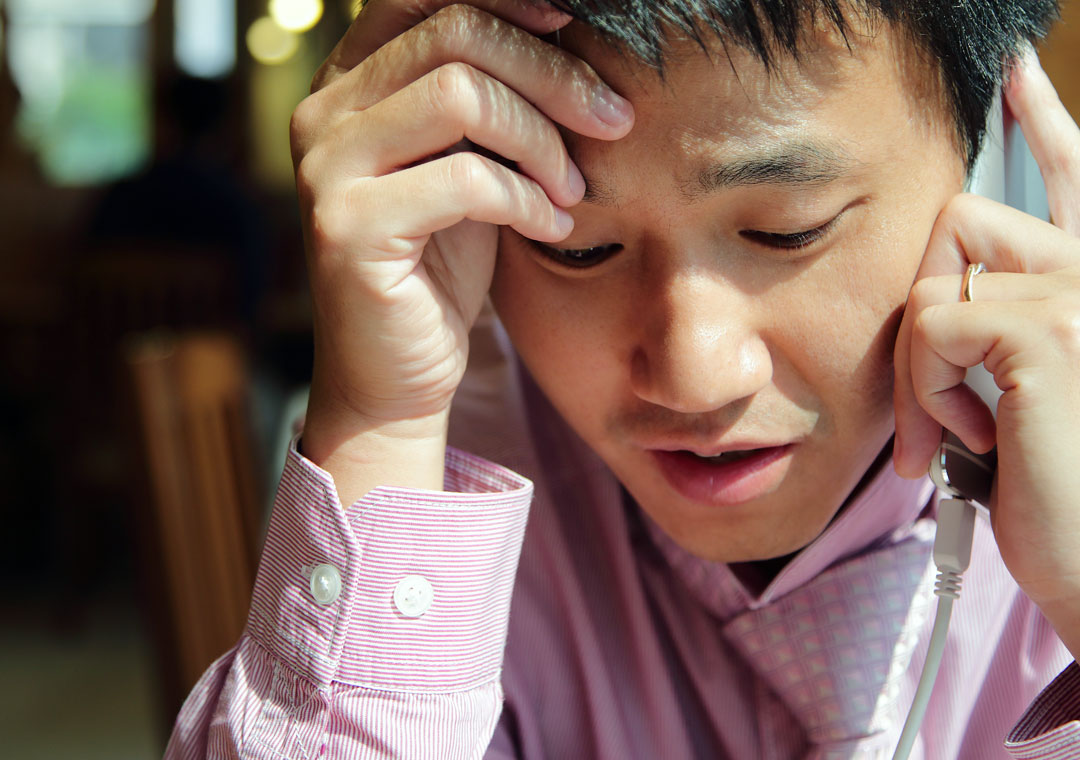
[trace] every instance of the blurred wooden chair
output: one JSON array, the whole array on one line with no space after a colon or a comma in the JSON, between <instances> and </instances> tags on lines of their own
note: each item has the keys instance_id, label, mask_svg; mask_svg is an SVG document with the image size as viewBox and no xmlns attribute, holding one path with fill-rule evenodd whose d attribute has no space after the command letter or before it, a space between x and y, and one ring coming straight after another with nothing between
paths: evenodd
<instances>
[{"instance_id":1,"label":"blurred wooden chair","mask_svg":"<svg viewBox=\"0 0 1080 760\"><path fill-rule=\"evenodd\" d=\"M158 640L164 715L170 724L184 698L208 665L236 642L245 624L256 564L260 500L248 404L250 393L247 365L239 341L226 332L186 334L151 333L128 340L124 359L133 390L138 445L142 449L149 500L139 521L145 547L143 564L151 584L159 588L150 610Z\"/></svg>"}]
</instances>

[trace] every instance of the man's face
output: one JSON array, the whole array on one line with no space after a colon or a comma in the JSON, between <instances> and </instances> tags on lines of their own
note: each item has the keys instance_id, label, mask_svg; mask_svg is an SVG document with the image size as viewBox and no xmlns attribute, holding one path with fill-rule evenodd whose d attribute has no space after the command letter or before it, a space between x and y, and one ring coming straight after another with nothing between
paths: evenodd
<instances>
[{"instance_id":1,"label":"man's face","mask_svg":"<svg viewBox=\"0 0 1080 760\"><path fill-rule=\"evenodd\" d=\"M561 33L563 47L581 56L635 106L636 126L625 139L609 143L566 134L568 147L591 189L584 202L572 209L576 229L558 248L579 250L569 258L504 229L491 297L528 370L571 426L602 457L644 510L684 548L706 559L734 562L779 557L803 547L824 529L888 441L893 429L891 355L899 316L939 210L962 186L962 162L932 77L887 29L872 37L853 36L853 51L824 33L799 64L787 59L771 77L754 58L737 50L707 56L691 44L677 45L663 79L598 44L587 29L572 25Z\"/></svg>"}]
</instances>

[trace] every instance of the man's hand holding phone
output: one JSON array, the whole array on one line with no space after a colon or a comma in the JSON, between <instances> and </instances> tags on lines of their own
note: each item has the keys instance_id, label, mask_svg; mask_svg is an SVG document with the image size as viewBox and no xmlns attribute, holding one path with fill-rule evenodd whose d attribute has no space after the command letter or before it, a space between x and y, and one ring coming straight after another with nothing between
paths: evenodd
<instances>
[{"instance_id":1,"label":"man's hand holding phone","mask_svg":"<svg viewBox=\"0 0 1080 760\"><path fill-rule=\"evenodd\" d=\"M535 240L555 243L568 235L574 223L565 209L580 201L585 189L581 174L569 158L557 125L591 138L617 140L633 127L633 110L582 61L537 37L563 27L571 19L547 5L515 0L479 0L471 5L451 5L441 0L370 0L316 76L312 94L298 106L292 121L292 141L314 304L315 354L312 388L302 447L306 456L332 473L344 506L380 484L441 490L449 405L466 366L469 331L482 306L494 269L498 225L507 225Z\"/></svg>"},{"instance_id":2,"label":"man's hand holding phone","mask_svg":"<svg viewBox=\"0 0 1080 760\"><path fill-rule=\"evenodd\" d=\"M905 476L920 477L940 442L942 426L957 434L972 451L983 452L997 444L997 475L990 507L995 536L1004 562L1022 589L1041 609L1075 657L1080 657L1080 366L1080 131L1059 100L1033 53L1015 71L1005 93L1009 107L1019 123L1043 175L1053 224L983 198L959 195L940 214L904 315L895 353L896 469ZM988 407L963 383L967 367L985 365L1002 391L995 420ZM985 264L987 272L976 277L971 303L960 302L962 273L973 261Z\"/></svg>"}]
</instances>

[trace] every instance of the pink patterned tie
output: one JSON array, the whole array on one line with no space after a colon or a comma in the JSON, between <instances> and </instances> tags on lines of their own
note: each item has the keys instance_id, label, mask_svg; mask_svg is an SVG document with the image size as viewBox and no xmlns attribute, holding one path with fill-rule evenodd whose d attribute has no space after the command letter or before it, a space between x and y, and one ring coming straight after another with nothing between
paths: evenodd
<instances>
[{"instance_id":1,"label":"pink patterned tie","mask_svg":"<svg viewBox=\"0 0 1080 760\"><path fill-rule=\"evenodd\" d=\"M891 757L903 721L896 704L900 686L932 605L934 568L930 560L934 528L928 521L920 521L912 535L902 542L835 564L801 587L767 605L741 613L724 626L724 635L788 706L806 730L812 760Z\"/></svg>"}]
</instances>

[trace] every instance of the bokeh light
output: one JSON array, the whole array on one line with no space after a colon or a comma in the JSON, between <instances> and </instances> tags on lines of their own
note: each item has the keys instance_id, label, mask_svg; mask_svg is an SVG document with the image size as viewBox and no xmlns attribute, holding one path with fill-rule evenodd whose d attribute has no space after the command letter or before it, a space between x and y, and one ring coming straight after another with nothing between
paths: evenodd
<instances>
[{"instance_id":1,"label":"bokeh light","mask_svg":"<svg viewBox=\"0 0 1080 760\"><path fill-rule=\"evenodd\" d=\"M236 0L173 0L174 24L174 53L177 64L182 71L194 77L215 78L228 75L234 68L236 61Z\"/></svg>"},{"instance_id":2,"label":"bokeh light","mask_svg":"<svg viewBox=\"0 0 1080 760\"><path fill-rule=\"evenodd\" d=\"M282 27L272 17L264 16L253 22L246 33L246 41L248 49L253 58L261 63L270 65L283 63L296 53L299 41L295 33Z\"/></svg>"},{"instance_id":3,"label":"bokeh light","mask_svg":"<svg viewBox=\"0 0 1080 760\"><path fill-rule=\"evenodd\" d=\"M323 0L270 0L269 7L269 12L274 21L283 29L293 32L303 32L311 28L321 19L323 12Z\"/></svg>"}]
</instances>

